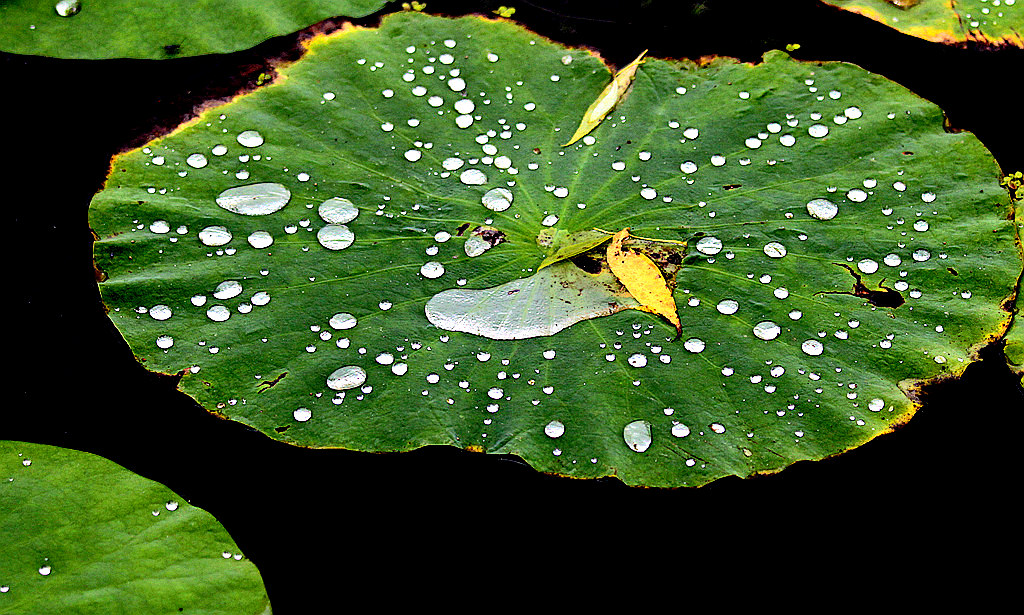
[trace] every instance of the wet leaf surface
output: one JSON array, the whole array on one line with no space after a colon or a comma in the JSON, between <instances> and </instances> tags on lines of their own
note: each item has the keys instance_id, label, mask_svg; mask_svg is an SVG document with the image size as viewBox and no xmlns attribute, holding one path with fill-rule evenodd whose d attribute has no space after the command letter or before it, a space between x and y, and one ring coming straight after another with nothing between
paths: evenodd
<instances>
[{"instance_id":1,"label":"wet leaf surface","mask_svg":"<svg viewBox=\"0 0 1024 615\"><path fill-rule=\"evenodd\" d=\"M976 347L1008 324L1000 305L1013 291L1021 268L1006 194L991 156L970 133L946 133L940 109L894 84L851 65L799 63L775 51L756 66L718 59L703 66L649 59L639 69L630 95L592 134L594 143L557 147L612 76L595 56L558 46L511 24L399 14L375 30L353 30L323 38L276 83L213 110L167 137L116 158L106 187L92 202L97 264L109 277L100 287L112 320L149 369L183 375L179 386L207 408L293 444L394 452L439 443L521 456L537 469L580 477L616 475L629 484L698 485L722 476L776 471L799 459L819 459L858 445L906 420L917 407L915 382L961 373ZM683 339L656 316L608 305L609 315L567 323L565 301L587 296L602 265L585 251L536 271L559 248L558 235L626 227L641 236L686 241L691 248L678 263L644 250L663 272L672 265ZM437 329L428 317L429 305L453 293L476 300L493 332ZM283 207L260 217L230 211L237 189L254 185L281 185L291 196ZM854 280L836 261L856 270L867 290L889 288L907 298L900 307L883 308L850 291ZM563 322L555 336L499 339L519 322ZM356 205L359 215L344 224L320 215L321 205L339 197ZM465 246L477 227L489 227L506 239L473 257ZM255 201L267 204L285 193L276 187ZM556 439L544 432L553 420L565 428Z\"/></svg>"},{"instance_id":2,"label":"wet leaf surface","mask_svg":"<svg viewBox=\"0 0 1024 615\"><path fill-rule=\"evenodd\" d=\"M952 44L968 42L990 45L1009 45L1024 48L1024 4L1015 0L959 0L952 2L945 0L822 0L827 3L848 11L858 13L909 35L931 41Z\"/></svg>"},{"instance_id":3,"label":"wet leaf surface","mask_svg":"<svg viewBox=\"0 0 1024 615\"><path fill-rule=\"evenodd\" d=\"M251 47L272 37L291 33L331 17L363 17L383 8L384 0L319 0L298 2L282 0L216 0L209 2L161 0L21 0L16 2L0 2L0 51L22 54L84 59L126 58L161 59L237 51Z\"/></svg>"},{"instance_id":4,"label":"wet leaf surface","mask_svg":"<svg viewBox=\"0 0 1024 615\"><path fill-rule=\"evenodd\" d=\"M45 445L0 440L0 523L4 537L0 547L0 609L5 613L208 613L212 615L269 615L270 608L258 570L241 552L223 527L206 511L196 508L164 486L136 475L109 460L87 453Z\"/></svg>"}]
</instances>

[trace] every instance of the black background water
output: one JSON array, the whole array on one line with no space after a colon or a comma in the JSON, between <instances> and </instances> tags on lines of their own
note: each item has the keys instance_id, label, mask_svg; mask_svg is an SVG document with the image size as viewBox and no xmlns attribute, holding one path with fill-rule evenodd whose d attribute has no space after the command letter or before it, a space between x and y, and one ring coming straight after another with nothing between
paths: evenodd
<instances>
[{"instance_id":1,"label":"black background water","mask_svg":"<svg viewBox=\"0 0 1024 615\"><path fill-rule=\"evenodd\" d=\"M540 475L518 460L437 447L396 455L306 450L277 443L236 423L216 419L175 389L175 379L147 373L136 361L102 311L93 275L87 211L90 198L100 187L112 155L186 119L198 102L231 94L256 79L269 58L292 54L296 38L290 35L233 55L165 61L60 61L0 54L4 164L2 197L8 284L3 401L0 437L61 445L100 454L167 486L217 517L260 569L278 615L338 608L375 596L381 608L435 604L460 609L503 600L511 578L536 577L514 593L544 594L562 583L564 592L600 592L632 579L634 567L668 558L670 576L713 567L727 584L738 571L761 579L776 573L781 558L795 558L803 571L869 557L875 573L909 565L923 551L958 552L959 563L982 557L982 545L1021 537L1009 522L1017 513L1008 500L1017 479L1017 442L1024 396L994 347L959 380L930 389L926 405L907 426L851 452L819 463L801 462L775 476L722 480L697 490L629 489L614 480L577 481ZM1024 169L1020 99L1011 86L1024 72L1024 51L947 47L910 38L869 20L814 2L505 1L516 8L514 20L561 43L594 47L611 63L622 66L646 47L656 57L730 56L756 62L764 51L798 42L797 59L850 61L892 79L944 108L953 127L975 132L1007 172ZM500 3L428 0L427 11L440 13L491 12ZM391 588L372 595L380 581ZM724 555L728 567L710 562Z\"/></svg>"}]
</instances>

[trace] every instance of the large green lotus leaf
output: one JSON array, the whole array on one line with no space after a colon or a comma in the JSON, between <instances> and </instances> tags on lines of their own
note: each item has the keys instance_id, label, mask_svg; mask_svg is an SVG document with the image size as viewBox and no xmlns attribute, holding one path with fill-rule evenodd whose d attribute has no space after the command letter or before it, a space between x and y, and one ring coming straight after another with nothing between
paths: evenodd
<instances>
[{"instance_id":1,"label":"large green lotus leaf","mask_svg":"<svg viewBox=\"0 0 1024 615\"><path fill-rule=\"evenodd\" d=\"M186 613L255 615L271 613L269 604L258 569L244 558L224 528L206 511L196 508L160 484L141 477L104 458L73 450L24 442L0 441L0 527L4 528L0 548L0 611L9 614L61 613L90 614Z\"/></svg>"},{"instance_id":2,"label":"large green lotus leaf","mask_svg":"<svg viewBox=\"0 0 1024 615\"><path fill-rule=\"evenodd\" d=\"M333 16L362 17L381 9L385 0L206 0L202 2L182 0L10 0L0 3L0 51L65 58L90 59L125 58L156 59L230 52L248 48L272 37L291 33Z\"/></svg>"},{"instance_id":3,"label":"large green lotus leaf","mask_svg":"<svg viewBox=\"0 0 1024 615\"><path fill-rule=\"evenodd\" d=\"M863 15L906 34L931 41L952 44L974 42L990 45L1011 45L1024 48L1024 3L1011 0L822 0L828 4Z\"/></svg>"},{"instance_id":4,"label":"large green lotus leaf","mask_svg":"<svg viewBox=\"0 0 1024 615\"><path fill-rule=\"evenodd\" d=\"M138 357L152 370L182 374L179 387L206 407L288 443L369 451L403 451L434 443L519 455L540 470L580 477L615 475L631 485L698 485L725 475L776 471L800 459L819 459L856 446L910 418L918 382L961 373L978 345L1005 329L1009 314L998 307L1013 291L1021 267L998 167L973 134L943 132L941 110L891 82L846 63L800 63L777 51L756 66L723 59L704 66L650 59L641 66L630 94L591 135L570 147L561 147L612 75L597 56L559 46L508 22L401 14L387 18L379 30L353 29L320 39L274 83L208 112L170 135L115 158L105 187L90 206L102 295L112 319ZM653 241L630 240L661 267L673 288L684 335L658 316L630 309L638 304L607 269L595 232L625 229ZM537 271L547 254L574 255Z\"/></svg>"}]
</instances>

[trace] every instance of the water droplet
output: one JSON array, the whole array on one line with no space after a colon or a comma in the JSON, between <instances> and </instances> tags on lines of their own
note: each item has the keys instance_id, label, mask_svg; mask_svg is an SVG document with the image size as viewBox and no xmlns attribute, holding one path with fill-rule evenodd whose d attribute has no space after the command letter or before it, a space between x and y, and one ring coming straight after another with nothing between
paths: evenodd
<instances>
[{"instance_id":1,"label":"water droplet","mask_svg":"<svg viewBox=\"0 0 1024 615\"><path fill-rule=\"evenodd\" d=\"M722 241L716 237L712 236L706 236L699 240L696 245L696 249L703 254L708 255L714 255L720 252L723 246Z\"/></svg>"},{"instance_id":2,"label":"water droplet","mask_svg":"<svg viewBox=\"0 0 1024 615\"><path fill-rule=\"evenodd\" d=\"M652 432L650 423L644 420L637 420L626 425L623 430L623 438L628 447L635 452L642 453L648 450L652 442Z\"/></svg>"},{"instance_id":3,"label":"water droplet","mask_svg":"<svg viewBox=\"0 0 1024 615\"><path fill-rule=\"evenodd\" d=\"M879 412L884 408L885 404L884 400L879 398L875 398L868 403L868 407L870 411L875 412Z\"/></svg>"},{"instance_id":4,"label":"water droplet","mask_svg":"<svg viewBox=\"0 0 1024 615\"><path fill-rule=\"evenodd\" d=\"M493 211L500 212L508 209L513 201L513 195L511 191L505 188L494 188L486 192L481 198L482 204L487 208ZM482 174L474 169L470 169L466 173L473 171Z\"/></svg>"},{"instance_id":5,"label":"water droplet","mask_svg":"<svg viewBox=\"0 0 1024 615\"><path fill-rule=\"evenodd\" d=\"M194 153L186 158L186 164L191 167L198 169L207 166L208 162L207 158L203 154L199 153Z\"/></svg>"},{"instance_id":6,"label":"water droplet","mask_svg":"<svg viewBox=\"0 0 1024 615\"><path fill-rule=\"evenodd\" d=\"M229 280L221 283L217 286L213 294L216 299L225 300L233 298L242 293L243 289L242 285L237 281Z\"/></svg>"},{"instance_id":7,"label":"water droplet","mask_svg":"<svg viewBox=\"0 0 1024 615\"><path fill-rule=\"evenodd\" d=\"M783 146L790 147L794 145L796 140L794 136L790 134L785 134L778 139Z\"/></svg>"},{"instance_id":8,"label":"water droplet","mask_svg":"<svg viewBox=\"0 0 1024 615\"><path fill-rule=\"evenodd\" d=\"M344 330L354 328L357 324L357 319L351 313L338 313L329 318L329 325L336 330Z\"/></svg>"},{"instance_id":9,"label":"water droplet","mask_svg":"<svg viewBox=\"0 0 1024 615\"><path fill-rule=\"evenodd\" d=\"M936 200L936 196L933 192L926 192L921 195L921 200L926 203L930 203Z\"/></svg>"},{"instance_id":10,"label":"water droplet","mask_svg":"<svg viewBox=\"0 0 1024 615\"><path fill-rule=\"evenodd\" d=\"M245 147L252 148L260 146L264 143L264 139L258 131L252 130L247 130L240 133L237 137L237 142Z\"/></svg>"},{"instance_id":11,"label":"water droplet","mask_svg":"<svg viewBox=\"0 0 1024 615\"><path fill-rule=\"evenodd\" d=\"M565 433L565 427L563 423L557 420L553 420L544 427L544 434L551 438L559 438Z\"/></svg>"},{"instance_id":12,"label":"water droplet","mask_svg":"<svg viewBox=\"0 0 1024 615\"><path fill-rule=\"evenodd\" d=\"M787 250L780 242L772 242L765 245L763 249L764 253L771 258L781 258L787 255Z\"/></svg>"},{"instance_id":13,"label":"water droplet","mask_svg":"<svg viewBox=\"0 0 1024 615\"><path fill-rule=\"evenodd\" d=\"M438 278L445 273L445 268L440 262L430 261L421 266L420 273L423 277L430 279Z\"/></svg>"},{"instance_id":14,"label":"water droplet","mask_svg":"<svg viewBox=\"0 0 1024 615\"><path fill-rule=\"evenodd\" d=\"M726 429L721 423L713 423L709 425L709 426L712 431L717 434L725 433Z\"/></svg>"},{"instance_id":15,"label":"water droplet","mask_svg":"<svg viewBox=\"0 0 1024 615\"><path fill-rule=\"evenodd\" d=\"M671 428L671 432L673 436L680 438L687 437L691 432L690 428L686 425L681 423L677 423Z\"/></svg>"},{"instance_id":16,"label":"water droplet","mask_svg":"<svg viewBox=\"0 0 1024 615\"><path fill-rule=\"evenodd\" d=\"M545 217L541 222L542 225L548 227L554 226L559 220L558 216L552 214Z\"/></svg>"},{"instance_id":17,"label":"water droplet","mask_svg":"<svg viewBox=\"0 0 1024 615\"><path fill-rule=\"evenodd\" d=\"M700 353L705 349L706 345L704 341L698 338L691 338L684 342L684 348L688 351L692 353Z\"/></svg>"},{"instance_id":18,"label":"water droplet","mask_svg":"<svg viewBox=\"0 0 1024 615\"><path fill-rule=\"evenodd\" d=\"M862 273L869 274L873 274L878 270L879 266L877 262L871 259L863 259L856 264L858 268Z\"/></svg>"},{"instance_id":19,"label":"water droplet","mask_svg":"<svg viewBox=\"0 0 1024 615\"><path fill-rule=\"evenodd\" d=\"M359 366L350 365L337 369L328 376L326 383L329 388L340 391L358 387L365 383L366 379L366 372Z\"/></svg>"},{"instance_id":20,"label":"water droplet","mask_svg":"<svg viewBox=\"0 0 1024 615\"><path fill-rule=\"evenodd\" d=\"M821 198L811 200L807 203L806 208L809 215L814 218L821 220L831 220L838 214L838 207L831 201Z\"/></svg>"},{"instance_id":21,"label":"water droplet","mask_svg":"<svg viewBox=\"0 0 1024 615\"><path fill-rule=\"evenodd\" d=\"M802 342L801 348L803 352L811 356L816 356L821 355L824 349L823 345L818 340L810 339Z\"/></svg>"},{"instance_id":22,"label":"water droplet","mask_svg":"<svg viewBox=\"0 0 1024 615\"><path fill-rule=\"evenodd\" d=\"M720 154L716 154L711 156L710 160L713 166L723 166L726 162L726 158Z\"/></svg>"},{"instance_id":23,"label":"water droplet","mask_svg":"<svg viewBox=\"0 0 1024 615\"><path fill-rule=\"evenodd\" d=\"M154 320L163 321L169 319L172 315L172 310L166 305L156 305L149 309L149 314Z\"/></svg>"},{"instance_id":24,"label":"water droplet","mask_svg":"<svg viewBox=\"0 0 1024 615\"><path fill-rule=\"evenodd\" d=\"M846 195L849 201L858 203L866 200L868 196L866 192L858 188L856 188L848 191Z\"/></svg>"},{"instance_id":25,"label":"water droplet","mask_svg":"<svg viewBox=\"0 0 1024 615\"><path fill-rule=\"evenodd\" d=\"M858 107L852 106L844 110L844 115L850 119L859 119L862 115L861 111Z\"/></svg>"},{"instance_id":26,"label":"water droplet","mask_svg":"<svg viewBox=\"0 0 1024 615\"><path fill-rule=\"evenodd\" d=\"M475 109L475 105L472 100L466 99L462 99L455 102L453 106L456 112L460 114L468 114L472 113Z\"/></svg>"},{"instance_id":27,"label":"water droplet","mask_svg":"<svg viewBox=\"0 0 1024 615\"><path fill-rule=\"evenodd\" d=\"M485 174L478 169L472 168L464 171L460 174L460 181L467 185L482 185L487 182L487 178Z\"/></svg>"},{"instance_id":28,"label":"water droplet","mask_svg":"<svg viewBox=\"0 0 1024 615\"><path fill-rule=\"evenodd\" d=\"M61 0L55 4L55 9L58 15L62 17L70 17L79 13L81 9L81 2L78 0Z\"/></svg>"},{"instance_id":29,"label":"water droplet","mask_svg":"<svg viewBox=\"0 0 1024 615\"><path fill-rule=\"evenodd\" d=\"M217 204L225 210L238 214L251 216L268 215L276 212L283 208L289 202L291 195L290 191L280 183L258 183L226 189L216 199Z\"/></svg>"},{"instance_id":30,"label":"water droplet","mask_svg":"<svg viewBox=\"0 0 1024 615\"><path fill-rule=\"evenodd\" d=\"M223 305L213 305L206 312L209 319L218 322L226 321L230 317L231 313L229 308Z\"/></svg>"},{"instance_id":31,"label":"water droplet","mask_svg":"<svg viewBox=\"0 0 1024 615\"><path fill-rule=\"evenodd\" d=\"M920 249L912 253L912 257L915 261L920 262L924 262L930 259L931 254L928 250Z\"/></svg>"},{"instance_id":32,"label":"water droplet","mask_svg":"<svg viewBox=\"0 0 1024 615\"><path fill-rule=\"evenodd\" d=\"M335 197L323 202L318 208L318 213L322 220L330 224L347 224L356 218L360 214L358 209L350 200L340 197Z\"/></svg>"},{"instance_id":33,"label":"water droplet","mask_svg":"<svg viewBox=\"0 0 1024 615\"><path fill-rule=\"evenodd\" d=\"M639 368L645 367L647 365L648 361L647 357L643 354L639 353L635 353L628 357L627 361L632 367Z\"/></svg>"},{"instance_id":34,"label":"water droplet","mask_svg":"<svg viewBox=\"0 0 1024 615\"><path fill-rule=\"evenodd\" d=\"M814 124L808 128L808 134L812 137L817 138L821 138L827 135L829 131L828 126L821 124Z\"/></svg>"},{"instance_id":35,"label":"water droplet","mask_svg":"<svg viewBox=\"0 0 1024 615\"><path fill-rule=\"evenodd\" d=\"M342 224L328 224L320 229L317 233L318 242L325 248L332 250L342 250L350 246L354 241L354 233L346 226Z\"/></svg>"},{"instance_id":36,"label":"water droplet","mask_svg":"<svg viewBox=\"0 0 1024 615\"><path fill-rule=\"evenodd\" d=\"M164 220L157 220L150 224L149 228L152 233L157 234L164 234L170 232L170 227L168 222Z\"/></svg>"},{"instance_id":37,"label":"water droplet","mask_svg":"<svg viewBox=\"0 0 1024 615\"><path fill-rule=\"evenodd\" d=\"M158 348L166 350L172 347L174 343L174 341L172 337L168 335L160 335L156 340L156 344Z\"/></svg>"},{"instance_id":38,"label":"water droplet","mask_svg":"<svg viewBox=\"0 0 1024 615\"><path fill-rule=\"evenodd\" d=\"M226 227L217 225L218 226L210 226L203 229L199 232L198 236L201 242L206 246L215 247L224 245L230 242L233 237L231 233Z\"/></svg>"},{"instance_id":39,"label":"water droplet","mask_svg":"<svg viewBox=\"0 0 1024 615\"><path fill-rule=\"evenodd\" d=\"M411 162L415 162L419 160L422 156L422 152L416 149L410 149L405 152L404 156L407 160Z\"/></svg>"},{"instance_id":40,"label":"water droplet","mask_svg":"<svg viewBox=\"0 0 1024 615\"><path fill-rule=\"evenodd\" d=\"M304 422L308 421L312 417L312 413L309 409L305 408L299 408L293 411L293 417L296 421L300 422Z\"/></svg>"},{"instance_id":41,"label":"water droplet","mask_svg":"<svg viewBox=\"0 0 1024 615\"><path fill-rule=\"evenodd\" d=\"M689 127L683 130L683 134L684 138L692 140L698 138L699 134L699 130L694 127Z\"/></svg>"},{"instance_id":42,"label":"water droplet","mask_svg":"<svg viewBox=\"0 0 1024 615\"><path fill-rule=\"evenodd\" d=\"M394 361L394 356L390 353L384 352L377 355L376 362L381 365L391 365Z\"/></svg>"},{"instance_id":43,"label":"water droplet","mask_svg":"<svg viewBox=\"0 0 1024 615\"><path fill-rule=\"evenodd\" d=\"M274 243L274 239L270 233L266 231L254 231L247 239L248 243L255 249L263 249L268 247Z\"/></svg>"},{"instance_id":44,"label":"water droplet","mask_svg":"<svg viewBox=\"0 0 1024 615\"><path fill-rule=\"evenodd\" d=\"M753 332L756 337L763 340L773 340L781 334L781 327L777 324L771 321L762 321L753 327Z\"/></svg>"},{"instance_id":45,"label":"water droplet","mask_svg":"<svg viewBox=\"0 0 1024 615\"><path fill-rule=\"evenodd\" d=\"M698 166L695 162L691 161L685 161L680 165L680 169L683 173L688 174L694 173L698 170Z\"/></svg>"},{"instance_id":46,"label":"water droplet","mask_svg":"<svg viewBox=\"0 0 1024 615\"><path fill-rule=\"evenodd\" d=\"M719 302L717 306L716 306L719 312L725 315L729 315L734 314L738 311L739 304L736 300L727 299Z\"/></svg>"},{"instance_id":47,"label":"water droplet","mask_svg":"<svg viewBox=\"0 0 1024 615\"><path fill-rule=\"evenodd\" d=\"M47 565L44 565L38 569L38 573L43 576L47 576L51 574L52 570L51 566Z\"/></svg>"},{"instance_id":48,"label":"water droplet","mask_svg":"<svg viewBox=\"0 0 1024 615\"><path fill-rule=\"evenodd\" d=\"M929 223L924 220L918 220L914 223L913 227L915 231L922 232L929 230Z\"/></svg>"}]
</instances>

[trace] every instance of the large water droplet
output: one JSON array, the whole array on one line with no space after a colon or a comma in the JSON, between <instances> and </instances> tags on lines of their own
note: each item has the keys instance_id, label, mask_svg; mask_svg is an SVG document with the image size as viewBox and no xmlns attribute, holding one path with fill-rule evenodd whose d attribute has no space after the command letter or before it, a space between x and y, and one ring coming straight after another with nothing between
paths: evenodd
<instances>
[{"instance_id":1,"label":"large water droplet","mask_svg":"<svg viewBox=\"0 0 1024 615\"><path fill-rule=\"evenodd\" d=\"M233 213L251 216L267 215L277 212L290 202L291 192L284 185L277 183L258 183L226 189L217 197L216 201L219 206Z\"/></svg>"},{"instance_id":2,"label":"large water droplet","mask_svg":"<svg viewBox=\"0 0 1024 615\"><path fill-rule=\"evenodd\" d=\"M828 127L822 124L814 124L808 128L808 132L811 137L817 138L821 138L827 135L829 131Z\"/></svg>"},{"instance_id":3,"label":"large water droplet","mask_svg":"<svg viewBox=\"0 0 1024 615\"><path fill-rule=\"evenodd\" d=\"M258 131L252 130L247 130L240 133L237 137L238 143L248 148L258 147L264 143L264 139Z\"/></svg>"},{"instance_id":4,"label":"large water droplet","mask_svg":"<svg viewBox=\"0 0 1024 615\"><path fill-rule=\"evenodd\" d=\"M513 195L511 191L505 188L498 187L487 191L481 198L482 204L487 208L493 211L499 212L507 210L510 207L513 200ZM466 172L475 171L475 169L471 169Z\"/></svg>"},{"instance_id":5,"label":"large water droplet","mask_svg":"<svg viewBox=\"0 0 1024 615\"><path fill-rule=\"evenodd\" d=\"M223 305L212 305L207 311L208 318L216 322L222 322L227 320L231 314L230 309Z\"/></svg>"},{"instance_id":6,"label":"large water droplet","mask_svg":"<svg viewBox=\"0 0 1024 615\"><path fill-rule=\"evenodd\" d=\"M467 256L472 257L476 257L482 254L492 247L492 244L488 241L477 235L472 235L465 240L464 249Z\"/></svg>"},{"instance_id":7,"label":"large water droplet","mask_svg":"<svg viewBox=\"0 0 1024 615\"><path fill-rule=\"evenodd\" d=\"M55 9L58 15L62 17L70 17L80 12L81 8L81 2L78 0L61 0L55 4Z\"/></svg>"},{"instance_id":8,"label":"large water droplet","mask_svg":"<svg viewBox=\"0 0 1024 615\"><path fill-rule=\"evenodd\" d=\"M336 197L323 202L318 209L318 213L323 220L330 224L347 224L356 218L360 214L358 209L350 200L340 197Z\"/></svg>"},{"instance_id":9,"label":"large water droplet","mask_svg":"<svg viewBox=\"0 0 1024 615\"><path fill-rule=\"evenodd\" d=\"M203 154L199 153L194 153L186 158L186 164L191 167L198 169L207 166L208 162L207 158Z\"/></svg>"},{"instance_id":10,"label":"large water droplet","mask_svg":"<svg viewBox=\"0 0 1024 615\"><path fill-rule=\"evenodd\" d=\"M345 366L336 370L328 376L326 383L329 388L340 391L354 388L362 385L366 380L366 373L360 366Z\"/></svg>"},{"instance_id":11,"label":"large water droplet","mask_svg":"<svg viewBox=\"0 0 1024 615\"><path fill-rule=\"evenodd\" d=\"M808 214L812 217L821 220L831 220L838 214L838 206L826 199L818 198L808 202L806 206Z\"/></svg>"},{"instance_id":12,"label":"large water droplet","mask_svg":"<svg viewBox=\"0 0 1024 615\"><path fill-rule=\"evenodd\" d=\"M169 306L161 304L160 305L156 305L149 309L149 314L154 320L163 321L169 319L172 315L172 311Z\"/></svg>"},{"instance_id":13,"label":"large water droplet","mask_svg":"<svg viewBox=\"0 0 1024 615\"><path fill-rule=\"evenodd\" d=\"M201 242L206 246L215 247L224 245L230 242L233 237L231 233L226 227L217 225L207 227L201 230L198 235Z\"/></svg>"},{"instance_id":14,"label":"large water droplet","mask_svg":"<svg viewBox=\"0 0 1024 615\"><path fill-rule=\"evenodd\" d=\"M328 224L320 229L317 233L317 238L320 244L324 247L331 250L342 250L350 246L354 240L354 233L346 226L342 224Z\"/></svg>"},{"instance_id":15,"label":"large water droplet","mask_svg":"<svg viewBox=\"0 0 1024 615\"><path fill-rule=\"evenodd\" d=\"M706 345L704 341L698 338L689 338L684 344L684 348L688 351L692 353L700 353L705 349Z\"/></svg>"},{"instance_id":16,"label":"large water droplet","mask_svg":"<svg viewBox=\"0 0 1024 615\"><path fill-rule=\"evenodd\" d=\"M644 420L637 420L626 425L623 430L623 438L625 442L630 449L636 452L641 453L645 452L650 446L652 442L652 435L651 424Z\"/></svg>"},{"instance_id":17,"label":"large water droplet","mask_svg":"<svg viewBox=\"0 0 1024 615\"><path fill-rule=\"evenodd\" d=\"M858 262L857 266L860 271L865 274L872 274L878 271L879 266L877 262L871 259L863 259Z\"/></svg>"}]
</instances>

